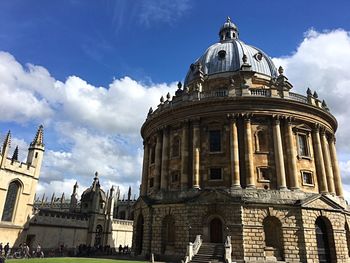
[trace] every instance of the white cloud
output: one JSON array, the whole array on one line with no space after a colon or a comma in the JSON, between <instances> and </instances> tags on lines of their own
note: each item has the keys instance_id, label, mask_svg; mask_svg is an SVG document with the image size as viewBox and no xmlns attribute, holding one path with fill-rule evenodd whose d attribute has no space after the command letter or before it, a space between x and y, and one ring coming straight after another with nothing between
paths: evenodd
<instances>
[{"instance_id":1,"label":"white cloud","mask_svg":"<svg viewBox=\"0 0 350 263\"><path fill-rule=\"evenodd\" d=\"M0 114L2 121L13 121L21 123L24 123L31 120L40 120L44 122L52 116L53 112L47 100L50 95L50 91L53 87L53 80L45 68L28 64L26 68L16 61L14 57L8 53L4 52L0 52L0 88L1 92L0 101ZM42 95L48 96L46 98Z\"/></svg>"},{"instance_id":2,"label":"white cloud","mask_svg":"<svg viewBox=\"0 0 350 263\"><path fill-rule=\"evenodd\" d=\"M346 194L347 199L350 199L350 164L349 158L350 148L349 142L350 138L350 109L349 105L350 85L350 33L340 29L332 31L318 32L312 29L305 34L305 37L295 52L289 56L274 59L276 66L282 65L285 69L285 74L294 86L294 91L306 95L306 90L308 86L312 91L316 90L321 100L325 99L333 115L337 118L339 125L337 133L337 149L339 157L341 161L340 166L345 190L349 190Z\"/></svg>"},{"instance_id":3,"label":"white cloud","mask_svg":"<svg viewBox=\"0 0 350 263\"><path fill-rule=\"evenodd\" d=\"M39 190L51 192L55 189L67 191L64 187L73 180L77 180L86 186L90 184L96 170L100 173L102 187L106 190L112 185L120 186L122 193L131 185L134 193L138 193L141 172L142 154L141 147L140 128L146 117L149 107L158 105L160 96L177 89L175 83L170 85L162 84L144 84L127 77L114 80L107 88L94 86L79 77L71 76L64 82L53 79L45 68L29 64L24 68L10 53L0 52L0 86L2 93L0 97L0 122L15 122L36 127L38 122L45 123L45 137L49 136L51 140L45 140L46 146ZM25 160L27 152L27 143L22 139L13 140L12 145L20 144L21 159Z\"/></svg>"},{"instance_id":4,"label":"white cloud","mask_svg":"<svg viewBox=\"0 0 350 263\"><path fill-rule=\"evenodd\" d=\"M141 2L141 9L139 13L139 17L140 23L149 26L153 23L166 23L171 24L177 19L184 15L191 7L189 0L148 0Z\"/></svg>"}]
</instances>

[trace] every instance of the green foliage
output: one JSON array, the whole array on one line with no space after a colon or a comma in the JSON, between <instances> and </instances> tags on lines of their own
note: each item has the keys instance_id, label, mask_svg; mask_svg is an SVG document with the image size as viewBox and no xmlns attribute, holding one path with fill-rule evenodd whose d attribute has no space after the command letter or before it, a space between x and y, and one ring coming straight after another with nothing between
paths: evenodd
<instances>
[{"instance_id":1,"label":"green foliage","mask_svg":"<svg viewBox=\"0 0 350 263\"><path fill-rule=\"evenodd\" d=\"M6 260L6 263L146 263L143 261L134 261L122 260L110 259L90 258L70 258L65 257L61 258L46 258L42 259L38 258L25 260L21 259L14 259Z\"/></svg>"}]
</instances>

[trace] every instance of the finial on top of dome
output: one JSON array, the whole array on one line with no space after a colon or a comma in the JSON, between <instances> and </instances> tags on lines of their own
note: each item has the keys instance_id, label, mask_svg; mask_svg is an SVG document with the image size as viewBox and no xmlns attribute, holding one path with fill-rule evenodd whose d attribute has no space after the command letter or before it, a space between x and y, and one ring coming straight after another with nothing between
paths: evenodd
<instances>
[{"instance_id":1,"label":"finial on top of dome","mask_svg":"<svg viewBox=\"0 0 350 263\"><path fill-rule=\"evenodd\" d=\"M227 22L230 23L231 21L231 19L228 15L227 17Z\"/></svg>"},{"instance_id":2,"label":"finial on top of dome","mask_svg":"<svg viewBox=\"0 0 350 263\"><path fill-rule=\"evenodd\" d=\"M165 103L164 102L164 98L165 97L161 96L160 101L161 104Z\"/></svg>"},{"instance_id":3,"label":"finial on top of dome","mask_svg":"<svg viewBox=\"0 0 350 263\"><path fill-rule=\"evenodd\" d=\"M171 97L170 93L168 92L166 96L167 100L169 101Z\"/></svg>"}]
</instances>

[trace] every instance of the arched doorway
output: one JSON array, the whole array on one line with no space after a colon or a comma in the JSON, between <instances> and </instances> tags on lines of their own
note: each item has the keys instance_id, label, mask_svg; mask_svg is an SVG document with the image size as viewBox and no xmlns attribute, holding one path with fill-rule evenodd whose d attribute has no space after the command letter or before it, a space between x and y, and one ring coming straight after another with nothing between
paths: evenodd
<instances>
[{"instance_id":1,"label":"arched doorway","mask_svg":"<svg viewBox=\"0 0 350 263\"><path fill-rule=\"evenodd\" d=\"M321 263L327 263L331 262L330 244L329 239L326 222L320 217L316 220L315 226L316 238L317 242L317 246L319 261Z\"/></svg>"},{"instance_id":2,"label":"arched doorway","mask_svg":"<svg viewBox=\"0 0 350 263\"><path fill-rule=\"evenodd\" d=\"M170 214L163 219L162 226L162 253L167 253L174 251L175 237L175 221L174 219Z\"/></svg>"},{"instance_id":3,"label":"arched doorway","mask_svg":"<svg viewBox=\"0 0 350 263\"><path fill-rule=\"evenodd\" d=\"M144 219L141 213L138 217L137 222L136 229L135 246L135 251L136 255L140 255L142 253L143 241L144 222Z\"/></svg>"},{"instance_id":4,"label":"arched doorway","mask_svg":"<svg viewBox=\"0 0 350 263\"><path fill-rule=\"evenodd\" d=\"M211 220L209 225L210 231L210 242L213 243L222 243L223 241L223 232L222 221L218 218L217 217Z\"/></svg>"},{"instance_id":5,"label":"arched doorway","mask_svg":"<svg viewBox=\"0 0 350 263\"><path fill-rule=\"evenodd\" d=\"M273 216L269 216L264 219L263 223L263 227L265 236L265 247L272 247L274 250L274 256L275 256L277 260L283 260L284 256L284 249L283 240L282 225L279 219Z\"/></svg>"}]
</instances>

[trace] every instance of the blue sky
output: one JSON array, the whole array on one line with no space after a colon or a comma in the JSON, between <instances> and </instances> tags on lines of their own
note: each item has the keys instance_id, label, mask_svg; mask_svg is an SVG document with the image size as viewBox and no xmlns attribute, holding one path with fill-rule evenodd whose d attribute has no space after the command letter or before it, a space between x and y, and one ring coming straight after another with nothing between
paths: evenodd
<instances>
[{"instance_id":1,"label":"blue sky","mask_svg":"<svg viewBox=\"0 0 350 263\"><path fill-rule=\"evenodd\" d=\"M0 2L0 87L3 95L0 99L0 130L2 135L11 128L14 138L13 144L19 144L24 157L27 145L34 135L37 126L42 122L45 127L46 154L39 192L65 191L69 193L76 179L81 183L81 190L90 184L95 169L100 171L102 184L104 179L106 187L116 183L124 190L130 185L137 191L141 169L142 147L139 129L150 106L155 106L160 96L175 91L175 83L185 77L189 65L211 45L218 40L218 30L228 15L238 25L241 40L262 49L284 67L297 92L303 93L308 85L325 98L342 126L338 137L339 145L338 150L345 184L349 184L347 177L350 172L350 151L346 144L350 134L350 128L346 127L348 110L342 107L348 103L340 93L346 94L350 78L346 70L350 65L349 42L350 21L348 12L350 5L348 1L281 1L237 1L141 0L129 1L125 0L87 1L8 0Z\"/></svg>"}]
</instances>

